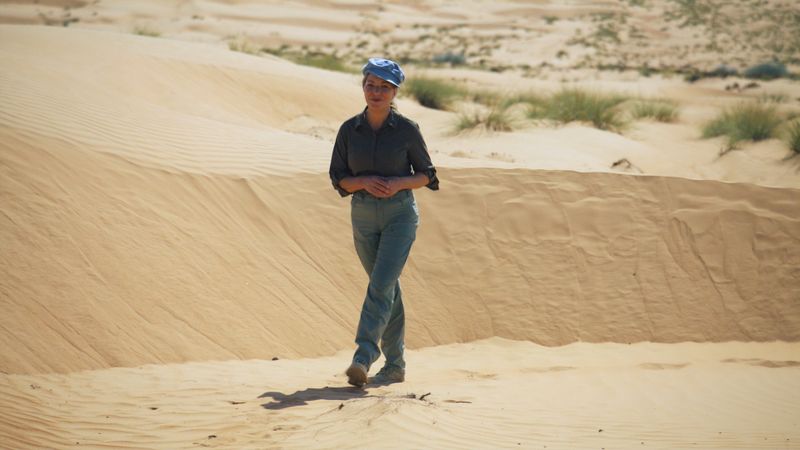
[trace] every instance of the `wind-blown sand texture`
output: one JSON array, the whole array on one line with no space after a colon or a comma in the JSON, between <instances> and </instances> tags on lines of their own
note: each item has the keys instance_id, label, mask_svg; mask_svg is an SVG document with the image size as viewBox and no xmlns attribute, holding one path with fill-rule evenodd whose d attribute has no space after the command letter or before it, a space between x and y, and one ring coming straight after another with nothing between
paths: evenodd
<instances>
[{"instance_id":1,"label":"wind-blown sand texture","mask_svg":"<svg viewBox=\"0 0 800 450\"><path fill-rule=\"evenodd\" d=\"M750 94L725 92L723 80L711 79L692 84L669 78L583 77L575 83L602 90L659 96L681 102L681 119L671 124L639 121L620 134L579 124L523 126L512 132L452 133L456 112L426 109L407 96L399 98L399 110L420 123L442 180L441 192L416 191L423 222L402 280L407 299L408 382L353 390L343 378L367 279L352 249L348 203L331 188L326 169L338 124L363 108L358 75L298 65L277 56L230 51L224 38L238 25L262 33L261 45L328 43L351 51L354 32L371 24L402 24L410 46L427 30L416 23L498 28L518 5L470 3L485 15L434 2L385 5L314 2L261 5L219 1L177 5L104 1L0 5L0 255L0 339L0 448L798 448L800 440L800 171L779 140L773 139L719 156L719 140L699 140L699 123ZM551 77L464 69L424 69L411 64L408 75L433 73L474 84L554 91L563 83ZM525 14L561 17L554 26L569 28L578 10L617 8L601 2L564 7L542 1ZM788 93L781 111L797 111L797 81L763 82L759 91ZM138 17L164 28L160 39L131 33ZM509 50L495 52L496 63L527 60ZM81 19L64 26L40 26L55 17ZM622 158L632 163L627 169L611 165Z\"/></svg>"}]
</instances>

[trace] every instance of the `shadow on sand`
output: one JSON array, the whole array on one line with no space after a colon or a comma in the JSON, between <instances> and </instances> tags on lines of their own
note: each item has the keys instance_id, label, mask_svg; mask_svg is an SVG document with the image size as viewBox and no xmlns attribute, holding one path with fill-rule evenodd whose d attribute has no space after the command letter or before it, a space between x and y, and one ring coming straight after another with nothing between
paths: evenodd
<instances>
[{"instance_id":1,"label":"shadow on sand","mask_svg":"<svg viewBox=\"0 0 800 450\"><path fill-rule=\"evenodd\" d=\"M278 410L290 407L306 405L311 401L318 400L335 400L344 401L355 398L363 398L372 397L364 389L353 387L330 387L326 386L322 388L309 388L289 394L285 394L280 392L266 392L260 395L259 398L271 398L272 401L262 404L263 409Z\"/></svg>"}]
</instances>

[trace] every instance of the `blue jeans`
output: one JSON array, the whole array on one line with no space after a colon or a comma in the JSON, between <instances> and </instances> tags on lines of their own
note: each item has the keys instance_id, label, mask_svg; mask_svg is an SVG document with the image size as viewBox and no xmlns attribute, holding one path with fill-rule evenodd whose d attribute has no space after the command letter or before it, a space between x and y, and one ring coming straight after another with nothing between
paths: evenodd
<instances>
[{"instance_id":1,"label":"blue jeans","mask_svg":"<svg viewBox=\"0 0 800 450\"><path fill-rule=\"evenodd\" d=\"M364 191L355 192L351 201L351 215L355 247L361 262L369 277L369 283L362 309L355 340L358 347L352 360L369 368L380 356L382 351L387 364L404 369L404 312L399 277L406 262L416 235L419 218L418 210L413 194L410 190L404 190L387 199L373 197Z\"/></svg>"}]
</instances>

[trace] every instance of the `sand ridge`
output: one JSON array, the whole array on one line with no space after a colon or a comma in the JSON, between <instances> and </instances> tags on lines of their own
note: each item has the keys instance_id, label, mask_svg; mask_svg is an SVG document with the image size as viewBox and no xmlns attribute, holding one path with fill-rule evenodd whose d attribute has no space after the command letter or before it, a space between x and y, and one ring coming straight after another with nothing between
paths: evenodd
<instances>
[{"instance_id":1,"label":"sand ridge","mask_svg":"<svg viewBox=\"0 0 800 450\"><path fill-rule=\"evenodd\" d=\"M118 157L84 151L61 142L41 140L54 153L5 136L4 165L8 168L6 206L4 273L12 280L38 280L18 286L19 294L6 298L16 313L3 319L6 342L19 342L2 355L4 368L11 372L61 371L200 359L320 356L349 345L361 298L362 273L350 247L347 202L333 192L325 174L242 179L221 176L182 174L140 167ZM797 190L679 179L555 171L441 169L451 189L419 193L423 226L403 280L410 297L425 299L409 307L409 346L417 347L498 336L552 345L574 342L796 340L800 315L795 304L799 218L793 201ZM42 341L42 328L53 335ZM42 346L31 356L30 345ZM291 339L301 330L304 340Z\"/></svg>"}]
</instances>

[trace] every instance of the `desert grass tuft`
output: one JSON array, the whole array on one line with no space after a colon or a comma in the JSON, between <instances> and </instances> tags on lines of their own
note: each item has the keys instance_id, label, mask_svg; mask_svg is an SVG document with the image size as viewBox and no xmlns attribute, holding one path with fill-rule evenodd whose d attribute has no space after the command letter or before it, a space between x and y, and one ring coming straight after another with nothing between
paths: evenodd
<instances>
[{"instance_id":1,"label":"desert grass tuft","mask_svg":"<svg viewBox=\"0 0 800 450\"><path fill-rule=\"evenodd\" d=\"M780 122L780 118L773 106L754 103L743 103L724 111L716 118L707 124L703 130L703 138L710 138L724 135L737 137L741 140L759 141L773 137L776 129Z\"/></svg>"},{"instance_id":2,"label":"desert grass tuft","mask_svg":"<svg viewBox=\"0 0 800 450\"><path fill-rule=\"evenodd\" d=\"M513 131L512 120L505 108L495 107L487 110L460 114L456 126L456 132L481 128L490 131Z\"/></svg>"},{"instance_id":3,"label":"desert grass tuft","mask_svg":"<svg viewBox=\"0 0 800 450\"><path fill-rule=\"evenodd\" d=\"M702 134L703 138L711 138L721 136L726 136L727 140L722 153L735 149L741 141L760 141L774 137L777 128L781 120L773 105L754 103L743 103L724 111L704 126Z\"/></svg>"},{"instance_id":4,"label":"desert grass tuft","mask_svg":"<svg viewBox=\"0 0 800 450\"><path fill-rule=\"evenodd\" d=\"M506 108L518 104L537 105L541 106L547 103L547 98L534 93L529 92L527 93L520 93L503 97L499 105L504 108Z\"/></svg>"},{"instance_id":5,"label":"desert grass tuft","mask_svg":"<svg viewBox=\"0 0 800 450\"><path fill-rule=\"evenodd\" d=\"M151 28L144 26L136 26L133 31L134 34L143 36L154 37L160 37L161 33Z\"/></svg>"},{"instance_id":6,"label":"desert grass tuft","mask_svg":"<svg viewBox=\"0 0 800 450\"><path fill-rule=\"evenodd\" d=\"M757 101L764 103L785 103L789 101L789 96L784 93L769 93L771 94L764 93L758 97Z\"/></svg>"},{"instance_id":7,"label":"desert grass tuft","mask_svg":"<svg viewBox=\"0 0 800 450\"><path fill-rule=\"evenodd\" d=\"M242 35L238 35L228 41L228 46L230 50L253 55L257 55L260 53L260 49L257 45L253 43L246 37Z\"/></svg>"},{"instance_id":8,"label":"desert grass tuft","mask_svg":"<svg viewBox=\"0 0 800 450\"><path fill-rule=\"evenodd\" d=\"M470 91L468 95L469 99L479 104L491 107L495 107L502 104L504 101L504 97L500 94L494 91L488 90L478 90L476 91Z\"/></svg>"},{"instance_id":9,"label":"desert grass tuft","mask_svg":"<svg viewBox=\"0 0 800 450\"><path fill-rule=\"evenodd\" d=\"M634 103L631 112L632 117L636 119L642 119L649 118L661 122L671 123L677 120L678 116L678 106L673 102L666 100L641 100Z\"/></svg>"},{"instance_id":10,"label":"desert grass tuft","mask_svg":"<svg viewBox=\"0 0 800 450\"><path fill-rule=\"evenodd\" d=\"M444 110L449 109L455 100L466 97L468 94L465 89L450 82L431 78L420 77L411 79L404 86L403 91L413 97L423 106L435 109Z\"/></svg>"},{"instance_id":11,"label":"desert grass tuft","mask_svg":"<svg viewBox=\"0 0 800 450\"><path fill-rule=\"evenodd\" d=\"M626 125L617 106L626 100L624 96L612 95L605 95L592 93L578 89L565 89L554 94L541 104L532 104L528 114L530 118L554 120L563 123L567 123L575 121L588 122L598 129L614 131L621 131Z\"/></svg>"},{"instance_id":12,"label":"desert grass tuft","mask_svg":"<svg viewBox=\"0 0 800 450\"><path fill-rule=\"evenodd\" d=\"M795 120L788 125L787 142L788 147L792 153L792 156L796 156L800 155L800 120Z\"/></svg>"},{"instance_id":13,"label":"desert grass tuft","mask_svg":"<svg viewBox=\"0 0 800 450\"><path fill-rule=\"evenodd\" d=\"M290 54L285 56L297 64L309 66L332 71L336 71L350 73L354 73L358 71L356 69L348 66L340 59L332 55L321 53L304 53L297 55Z\"/></svg>"}]
</instances>

